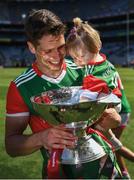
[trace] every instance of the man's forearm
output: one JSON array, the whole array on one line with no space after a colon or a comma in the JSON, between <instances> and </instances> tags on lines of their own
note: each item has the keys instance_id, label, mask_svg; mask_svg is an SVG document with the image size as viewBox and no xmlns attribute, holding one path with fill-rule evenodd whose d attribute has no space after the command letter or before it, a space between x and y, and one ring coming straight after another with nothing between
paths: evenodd
<instances>
[{"instance_id":1,"label":"man's forearm","mask_svg":"<svg viewBox=\"0 0 134 180\"><path fill-rule=\"evenodd\" d=\"M6 145L6 150L9 155L13 157L18 156L28 155L38 150L42 147L41 142L39 140L39 134L41 133L34 133L36 134L28 135L13 135L6 137L5 143Z\"/></svg>"}]
</instances>

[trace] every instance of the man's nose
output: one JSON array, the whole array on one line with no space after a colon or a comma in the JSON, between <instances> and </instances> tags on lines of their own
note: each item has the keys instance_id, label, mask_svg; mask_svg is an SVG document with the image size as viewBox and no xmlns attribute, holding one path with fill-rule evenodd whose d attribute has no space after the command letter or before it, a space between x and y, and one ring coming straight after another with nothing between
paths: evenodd
<instances>
[{"instance_id":1,"label":"man's nose","mask_svg":"<svg viewBox=\"0 0 134 180\"><path fill-rule=\"evenodd\" d=\"M55 59L60 58L61 58L65 57L66 53L66 51L61 49L58 49L54 50L54 57Z\"/></svg>"},{"instance_id":2,"label":"man's nose","mask_svg":"<svg viewBox=\"0 0 134 180\"><path fill-rule=\"evenodd\" d=\"M57 49L55 49L53 53L54 58L59 58L60 56L60 51Z\"/></svg>"}]
</instances>

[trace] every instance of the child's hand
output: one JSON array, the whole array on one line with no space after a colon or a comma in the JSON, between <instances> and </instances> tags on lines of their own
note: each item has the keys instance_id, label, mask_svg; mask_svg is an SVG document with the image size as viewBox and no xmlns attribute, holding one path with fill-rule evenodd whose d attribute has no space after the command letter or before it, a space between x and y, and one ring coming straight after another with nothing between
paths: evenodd
<instances>
[{"instance_id":1,"label":"child's hand","mask_svg":"<svg viewBox=\"0 0 134 180\"><path fill-rule=\"evenodd\" d=\"M97 124L98 124L106 131L109 129L115 128L119 125L121 121L121 117L120 116L116 111L114 108L109 108L107 109L106 109L100 119L98 120Z\"/></svg>"}]
</instances>

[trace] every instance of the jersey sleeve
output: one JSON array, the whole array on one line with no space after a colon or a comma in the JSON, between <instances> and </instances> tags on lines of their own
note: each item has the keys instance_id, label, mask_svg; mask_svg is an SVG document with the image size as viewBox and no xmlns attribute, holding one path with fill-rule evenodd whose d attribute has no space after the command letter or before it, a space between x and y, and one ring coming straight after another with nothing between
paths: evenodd
<instances>
[{"instance_id":1,"label":"jersey sleeve","mask_svg":"<svg viewBox=\"0 0 134 180\"><path fill-rule=\"evenodd\" d=\"M121 91L122 90L124 89L120 76L119 73L117 73L117 77L118 87Z\"/></svg>"},{"instance_id":2,"label":"jersey sleeve","mask_svg":"<svg viewBox=\"0 0 134 180\"><path fill-rule=\"evenodd\" d=\"M23 99L18 90L14 82L12 81L10 85L7 93L6 106L6 112L7 116L16 116L20 115L18 116L23 115L28 116L29 114L29 110Z\"/></svg>"}]
</instances>

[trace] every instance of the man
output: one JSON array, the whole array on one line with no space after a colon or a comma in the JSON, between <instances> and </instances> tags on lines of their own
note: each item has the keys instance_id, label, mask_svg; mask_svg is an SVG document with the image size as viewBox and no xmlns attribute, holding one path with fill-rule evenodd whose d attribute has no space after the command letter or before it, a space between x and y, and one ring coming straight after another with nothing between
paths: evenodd
<instances>
[{"instance_id":1,"label":"man","mask_svg":"<svg viewBox=\"0 0 134 180\"><path fill-rule=\"evenodd\" d=\"M27 19L25 24L25 28L28 39L27 43L30 50L35 55L36 59L32 66L14 80L10 85L7 96L7 100L6 131L6 135L5 139L6 145L6 149L7 153L14 157L14 156L18 156L27 155L32 153L40 149L44 159L43 174L43 178L49 178L51 173L51 168L49 168L48 163L49 158L47 155L47 151L51 151L53 149L63 149L67 146L74 148L77 137L70 133L66 131L66 128L62 125L54 127L50 126L47 122L41 119L38 114L34 110L31 103L30 98L33 96L45 91L52 89L58 89L64 86L77 86L82 84L82 78L75 70L68 68L64 61L65 51L65 43L64 36L65 28L63 24L59 18L55 14L45 9L41 10L37 10L31 11ZM32 134L28 135L22 134L29 124L33 132ZM98 177L100 176L95 170L95 175L92 177ZM111 176L110 172L107 177ZM120 120L118 116L117 121ZM118 123L115 121L116 125ZM91 166L94 168L94 165Z\"/></svg>"}]
</instances>

